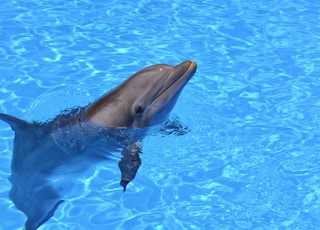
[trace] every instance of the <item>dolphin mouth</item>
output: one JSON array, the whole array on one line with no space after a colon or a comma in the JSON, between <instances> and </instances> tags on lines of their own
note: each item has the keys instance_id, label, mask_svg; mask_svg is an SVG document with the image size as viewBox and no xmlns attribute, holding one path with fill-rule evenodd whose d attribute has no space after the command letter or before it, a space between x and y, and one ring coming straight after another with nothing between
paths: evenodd
<instances>
[{"instance_id":1,"label":"dolphin mouth","mask_svg":"<svg viewBox=\"0 0 320 230\"><path fill-rule=\"evenodd\" d=\"M175 67L176 68L180 68L180 67L184 69L185 69L183 74L179 77L179 79L183 77L184 78L189 78L186 80L190 80L192 76L193 76L196 71L197 66L196 62L190 61L187 61L183 62Z\"/></svg>"},{"instance_id":2,"label":"dolphin mouth","mask_svg":"<svg viewBox=\"0 0 320 230\"><path fill-rule=\"evenodd\" d=\"M192 77L195 74L197 66L196 62L187 60L183 62L178 65L173 67L174 68L171 74L168 75L168 81L164 88L154 97L153 101L160 98L165 94L171 94L172 97L183 88L186 84Z\"/></svg>"},{"instance_id":3,"label":"dolphin mouth","mask_svg":"<svg viewBox=\"0 0 320 230\"><path fill-rule=\"evenodd\" d=\"M174 67L173 75L169 78L173 80L173 81L171 85L168 86L168 89L172 87L175 83L179 81L184 81L182 82L186 83L189 81L196 71L197 66L196 62L191 61L187 60L189 61L185 61ZM181 85L184 86L185 84Z\"/></svg>"}]
</instances>

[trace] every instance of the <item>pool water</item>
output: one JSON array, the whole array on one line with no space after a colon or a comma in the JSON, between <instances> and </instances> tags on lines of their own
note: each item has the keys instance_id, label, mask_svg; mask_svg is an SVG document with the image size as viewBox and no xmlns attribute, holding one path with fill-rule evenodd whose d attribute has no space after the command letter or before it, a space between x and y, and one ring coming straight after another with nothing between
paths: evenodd
<instances>
[{"instance_id":1,"label":"pool water","mask_svg":"<svg viewBox=\"0 0 320 230\"><path fill-rule=\"evenodd\" d=\"M173 1L144 0L138 1L80 1L9 0L0 2L0 112L14 115L23 119L41 121L52 119L63 109L86 105L119 84L135 72L147 66L158 63L177 64L188 59L198 62L197 73L184 89L173 112L191 131L182 136L151 135L144 139L142 165L136 177L124 194L119 184L120 176L116 161L95 165L81 176L69 179L75 182L66 201L60 206L53 217L39 229L45 230L128 229L132 230L153 229L161 230L168 229L319 229L320 221L320 80L320 47L320 2L314 0L246 1L238 0L212 1L181 0ZM5 122L0 122L0 209L0 229L21 229L25 221L25 215L14 207L8 196L11 186L8 180L13 146L13 133Z\"/></svg>"}]
</instances>

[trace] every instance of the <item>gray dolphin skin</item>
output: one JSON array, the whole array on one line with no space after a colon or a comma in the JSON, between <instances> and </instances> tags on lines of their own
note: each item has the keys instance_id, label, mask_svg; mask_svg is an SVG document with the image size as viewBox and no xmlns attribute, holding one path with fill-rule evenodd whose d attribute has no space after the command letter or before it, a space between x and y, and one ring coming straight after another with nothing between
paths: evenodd
<instances>
[{"instance_id":1,"label":"gray dolphin skin","mask_svg":"<svg viewBox=\"0 0 320 230\"><path fill-rule=\"evenodd\" d=\"M10 180L12 187L9 195L15 206L28 217L24 227L25 230L35 230L51 218L58 207L63 201L63 186L71 183L68 178L84 171L94 164L114 159L115 154L121 152L121 158L118 164L121 174L120 182L124 192L129 182L133 180L141 163L140 154L142 150L142 141L150 127L159 125L164 134L171 133L173 128L180 135L184 133L186 129L177 119L169 120L169 115L175 104L183 88L196 72L196 63L192 61L186 61L176 66L159 64L148 67L138 72L129 78L122 84L93 103L85 107L81 107L65 110L51 121L41 122L28 122L6 114L0 114L0 120L7 122L15 133ZM165 132L169 128L170 132Z\"/></svg>"}]
</instances>

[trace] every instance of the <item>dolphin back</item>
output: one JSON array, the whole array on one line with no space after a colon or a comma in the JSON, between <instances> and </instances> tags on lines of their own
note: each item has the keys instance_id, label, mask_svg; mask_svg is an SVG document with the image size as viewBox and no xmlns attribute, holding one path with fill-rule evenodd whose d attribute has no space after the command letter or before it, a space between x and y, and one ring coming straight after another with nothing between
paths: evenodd
<instances>
[{"instance_id":1,"label":"dolphin back","mask_svg":"<svg viewBox=\"0 0 320 230\"><path fill-rule=\"evenodd\" d=\"M44 223L51 218L58 207L63 201L55 188L51 187L47 179L47 173L45 170L51 166L49 163L43 165L43 162L48 162L48 160L43 160L42 151L47 152L51 150L55 151L57 148L48 140L45 130L44 132L45 127L41 125L30 123L10 115L0 113L0 120L7 122L15 133L15 137L11 167L12 173L9 178L12 186L9 196L17 208L18 209L26 214L27 220L23 229L28 230L35 230Z\"/></svg>"}]
</instances>

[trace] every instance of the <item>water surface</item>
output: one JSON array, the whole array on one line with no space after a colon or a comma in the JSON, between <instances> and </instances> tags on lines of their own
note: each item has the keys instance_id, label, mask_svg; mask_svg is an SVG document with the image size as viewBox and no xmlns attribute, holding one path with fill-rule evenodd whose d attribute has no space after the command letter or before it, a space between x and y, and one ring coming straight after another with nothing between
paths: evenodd
<instances>
[{"instance_id":1,"label":"water surface","mask_svg":"<svg viewBox=\"0 0 320 230\"><path fill-rule=\"evenodd\" d=\"M320 169L319 144L320 68L319 29L320 1L287 0L250 2L238 0L176 1L74 1L11 0L0 3L0 112L7 113L29 120L44 120L52 118L63 109L87 104L119 84L135 72L149 65L163 63L175 65L190 58L198 63L198 72L184 90L173 112L189 127L190 132L183 136L151 136L145 139L142 158L143 163L134 182L129 185L127 192L123 194L119 185L119 173L116 161L94 166L83 176L75 179L77 183L69 198L56 212L54 217L39 229L45 230L54 229L158 229L317 229L320 223ZM14 207L8 196L11 186L7 179L10 174L13 134L7 124L0 122L0 179L0 229L21 229L26 217Z\"/></svg>"}]
</instances>

